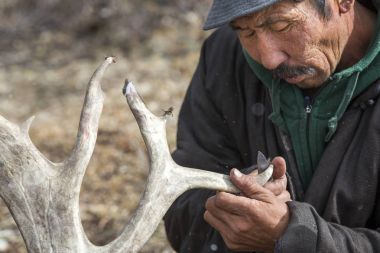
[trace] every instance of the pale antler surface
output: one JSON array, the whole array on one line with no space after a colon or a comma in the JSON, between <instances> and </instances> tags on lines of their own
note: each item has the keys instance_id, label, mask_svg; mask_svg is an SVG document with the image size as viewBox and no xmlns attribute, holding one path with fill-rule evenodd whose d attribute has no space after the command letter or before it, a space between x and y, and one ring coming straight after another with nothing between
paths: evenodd
<instances>
[{"instance_id":1,"label":"pale antler surface","mask_svg":"<svg viewBox=\"0 0 380 253\"><path fill-rule=\"evenodd\" d=\"M28 252L35 253L97 252L101 253L136 252L143 246L153 233L167 210L177 197L187 190L194 188L205 188L236 193L237 189L231 184L228 176L210 172L178 166L171 158L166 138L165 122L168 115L160 117L153 115L145 106L132 83L126 82L125 93L129 105L137 121L146 145L150 161L150 172L148 177L145 191L137 209L119 237L107 245L101 247L93 245L87 238L82 227L79 212L79 196L82 180L95 146L99 121L103 105L103 94L100 84L100 80L107 67L115 60L109 56L101 66L97 69L89 82L81 115L76 144L72 152L64 162L57 164L51 162L38 151L29 138L28 131L33 117L19 127L0 116L0 194L7 205L16 222L25 242ZM262 185L270 179L274 168L271 167L257 177L257 181Z\"/></svg>"}]
</instances>

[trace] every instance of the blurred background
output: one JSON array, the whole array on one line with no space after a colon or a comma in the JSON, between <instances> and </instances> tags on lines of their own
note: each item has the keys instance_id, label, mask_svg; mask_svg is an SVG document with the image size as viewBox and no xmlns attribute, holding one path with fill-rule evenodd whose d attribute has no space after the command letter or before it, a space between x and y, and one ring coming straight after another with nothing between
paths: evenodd
<instances>
[{"instance_id":1,"label":"blurred background","mask_svg":"<svg viewBox=\"0 0 380 253\"><path fill-rule=\"evenodd\" d=\"M164 110L174 106L174 117L168 121L168 140L172 151L175 147L177 116L190 79L198 60L201 43L209 35L201 29L211 0L56 0L0 0L0 114L13 122L20 123L33 115L37 116L29 134L36 146L52 161L60 162L70 153L74 143L86 85L95 68L109 55L117 56L117 62L108 69L102 82L106 97L98 135L97 145L83 181L81 195L81 216L86 233L93 243L100 245L108 243L120 233L137 204L144 189L148 166L145 148L137 126L121 93L124 79L128 78L133 81L150 109L157 114L162 114ZM0 252L22 253L26 251L18 230L4 203L0 201ZM141 252L171 252L162 224Z\"/></svg>"}]
</instances>

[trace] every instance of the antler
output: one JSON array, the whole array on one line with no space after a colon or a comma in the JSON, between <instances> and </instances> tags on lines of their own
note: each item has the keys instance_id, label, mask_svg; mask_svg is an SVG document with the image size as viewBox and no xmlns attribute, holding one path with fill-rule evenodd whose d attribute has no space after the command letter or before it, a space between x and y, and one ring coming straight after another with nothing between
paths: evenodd
<instances>
[{"instance_id":1,"label":"antler","mask_svg":"<svg viewBox=\"0 0 380 253\"><path fill-rule=\"evenodd\" d=\"M235 193L239 191L231 184L228 176L215 173L178 166L172 159L169 150L166 139L165 123L168 115L157 117L148 110L137 93L133 84L127 81L124 90L130 107L138 123L147 148L150 161L150 172L148 177L145 191L138 207L132 216L129 222L119 237L107 245L99 247L92 244L87 238L83 230L79 213L79 196L82 180L95 146L99 120L103 105L103 94L100 84L100 80L107 67L115 60L109 56L100 67L96 70L89 83L82 111L76 144L71 154L63 163L57 164L51 162L40 153L30 140L28 132L33 117L19 127L0 116L0 194L7 205L20 230L26 245L28 252L38 253L55 252L63 253L76 252L85 253L90 252L102 253L137 252L152 235L166 211L178 196L187 190L194 188L206 188ZM258 181L261 185L268 181L272 174L273 167L258 176Z\"/></svg>"}]
</instances>

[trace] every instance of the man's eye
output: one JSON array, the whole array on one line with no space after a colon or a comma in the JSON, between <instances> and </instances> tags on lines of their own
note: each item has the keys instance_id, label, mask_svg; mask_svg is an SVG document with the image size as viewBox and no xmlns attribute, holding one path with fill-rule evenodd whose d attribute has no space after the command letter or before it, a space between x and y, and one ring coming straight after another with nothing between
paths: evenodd
<instances>
[{"instance_id":1,"label":"man's eye","mask_svg":"<svg viewBox=\"0 0 380 253\"><path fill-rule=\"evenodd\" d=\"M274 23L270 25L270 27L273 31L280 32L288 31L291 26L291 23L284 21L281 21Z\"/></svg>"},{"instance_id":2,"label":"man's eye","mask_svg":"<svg viewBox=\"0 0 380 253\"><path fill-rule=\"evenodd\" d=\"M246 38L247 38L251 37L255 35L255 31L249 29L245 29L240 31L240 36Z\"/></svg>"}]
</instances>

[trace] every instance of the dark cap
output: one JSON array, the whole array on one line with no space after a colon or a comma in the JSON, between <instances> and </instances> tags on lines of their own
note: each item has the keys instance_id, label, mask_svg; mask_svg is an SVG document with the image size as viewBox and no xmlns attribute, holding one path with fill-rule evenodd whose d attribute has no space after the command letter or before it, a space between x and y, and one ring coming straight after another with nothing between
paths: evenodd
<instances>
[{"instance_id":1,"label":"dark cap","mask_svg":"<svg viewBox=\"0 0 380 253\"><path fill-rule=\"evenodd\" d=\"M205 30L216 28L230 22L235 19L244 16L254 13L263 9L279 1L280 0L214 0L206 21L203 28Z\"/></svg>"}]
</instances>

